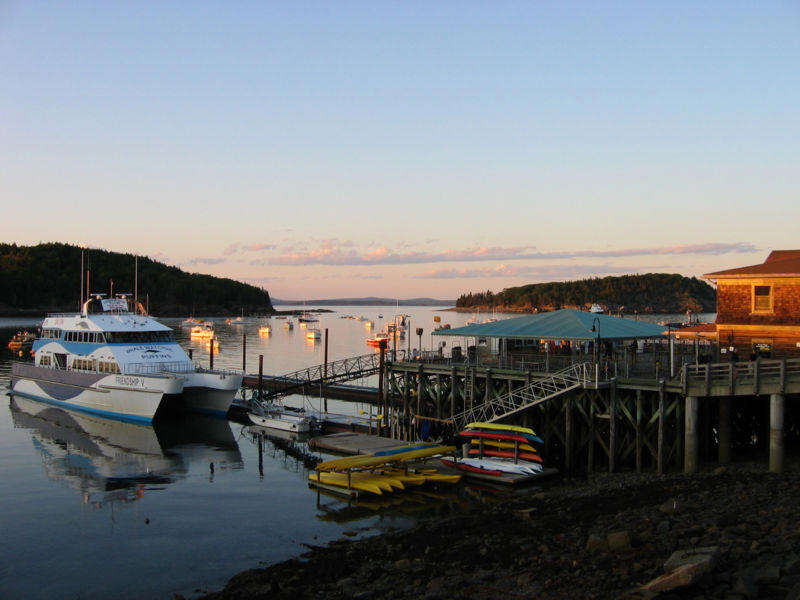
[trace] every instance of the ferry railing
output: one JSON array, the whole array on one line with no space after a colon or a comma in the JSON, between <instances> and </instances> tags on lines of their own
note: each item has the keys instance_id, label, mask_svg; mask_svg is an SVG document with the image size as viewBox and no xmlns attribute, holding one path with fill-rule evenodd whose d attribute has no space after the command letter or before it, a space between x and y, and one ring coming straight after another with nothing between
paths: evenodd
<instances>
[{"instance_id":1,"label":"ferry railing","mask_svg":"<svg viewBox=\"0 0 800 600\"><path fill-rule=\"evenodd\" d=\"M124 365L123 370L123 374L137 374L142 375L151 374L174 373L185 373L194 371L195 369L191 362L183 361L174 361L172 362L146 363L129 363Z\"/></svg>"}]
</instances>

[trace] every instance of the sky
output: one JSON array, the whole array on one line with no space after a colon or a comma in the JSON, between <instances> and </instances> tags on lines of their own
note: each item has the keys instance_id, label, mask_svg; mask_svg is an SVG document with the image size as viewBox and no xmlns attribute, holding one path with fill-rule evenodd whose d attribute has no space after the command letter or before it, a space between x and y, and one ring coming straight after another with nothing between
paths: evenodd
<instances>
[{"instance_id":1,"label":"sky","mask_svg":"<svg viewBox=\"0 0 800 600\"><path fill-rule=\"evenodd\" d=\"M373 296L455 298L464 293L535 283L633 273L666 272L693 276L762 262L771 249L800 249L800 76L800 1L510 2L354 2L66 2L0 0L0 241L10 243L62 242L144 255L189 271L234 278L266 288L275 299L305 299Z\"/></svg>"}]
</instances>

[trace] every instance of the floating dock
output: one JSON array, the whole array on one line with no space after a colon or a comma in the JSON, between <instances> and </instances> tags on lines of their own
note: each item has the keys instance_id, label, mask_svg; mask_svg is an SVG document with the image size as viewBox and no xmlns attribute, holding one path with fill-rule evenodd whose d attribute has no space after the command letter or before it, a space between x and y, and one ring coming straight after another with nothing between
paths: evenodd
<instances>
[{"instance_id":1,"label":"floating dock","mask_svg":"<svg viewBox=\"0 0 800 600\"><path fill-rule=\"evenodd\" d=\"M342 432L311 438L308 443L310 449L349 455L358 455L371 454L405 445L410 446L415 444L378 436L355 432Z\"/></svg>"}]
</instances>

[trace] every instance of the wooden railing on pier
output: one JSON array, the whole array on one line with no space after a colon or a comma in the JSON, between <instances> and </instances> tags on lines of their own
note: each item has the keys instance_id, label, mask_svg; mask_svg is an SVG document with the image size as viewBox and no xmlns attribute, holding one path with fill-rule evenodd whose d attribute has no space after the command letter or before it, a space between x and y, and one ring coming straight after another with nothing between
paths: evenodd
<instances>
[{"instance_id":1,"label":"wooden railing on pier","mask_svg":"<svg viewBox=\"0 0 800 600\"><path fill-rule=\"evenodd\" d=\"M765 360L757 359L749 362L716 363L685 365L681 375L682 390L684 395L700 397L745 395L752 396L771 394L800 393L800 359Z\"/></svg>"}]
</instances>

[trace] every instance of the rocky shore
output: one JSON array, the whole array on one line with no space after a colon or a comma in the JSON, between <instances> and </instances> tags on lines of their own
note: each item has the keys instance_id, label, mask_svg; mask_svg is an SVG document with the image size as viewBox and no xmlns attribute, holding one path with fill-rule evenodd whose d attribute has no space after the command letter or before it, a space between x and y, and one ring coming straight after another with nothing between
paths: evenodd
<instances>
[{"instance_id":1,"label":"rocky shore","mask_svg":"<svg viewBox=\"0 0 800 600\"><path fill-rule=\"evenodd\" d=\"M202 597L207 600L250 598L298 599L303 598L417 598L431 600L455 598L605 599L620 598L648 598L675 599L716 598L737 599L774 598L800 600L800 472L797 461L790 460L785 474L767 474L764 462L749 462L688 475L677 473L660 477L653 474L595 474L584 478L566 479L545 490L494 504L476 505L450 516L426 519L413 528L359 540L342 539L323 547L315 547L299 558L235 575L223 590Z\"/></svg>"}]
</instances>

